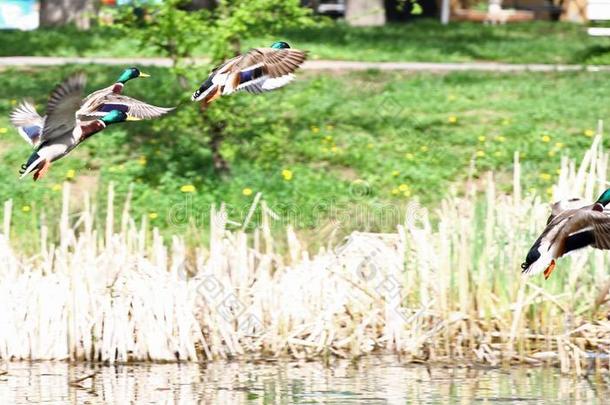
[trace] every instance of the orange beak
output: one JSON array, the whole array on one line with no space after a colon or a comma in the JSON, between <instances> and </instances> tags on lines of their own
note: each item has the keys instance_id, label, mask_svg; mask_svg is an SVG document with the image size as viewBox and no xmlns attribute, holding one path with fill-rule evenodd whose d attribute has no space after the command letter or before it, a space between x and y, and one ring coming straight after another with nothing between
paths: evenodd
<instances>
[{"instance_id":1,"label":"orange beak","mask_svg":"<svg viewBox=\"0 0 610 405\"><path fill-rule=\"evenodd\" d=\"M544 275L546 281L550 276L555 267L555 260L552 260L551 263L544 272Z\"/></svg>"}]
</instances>

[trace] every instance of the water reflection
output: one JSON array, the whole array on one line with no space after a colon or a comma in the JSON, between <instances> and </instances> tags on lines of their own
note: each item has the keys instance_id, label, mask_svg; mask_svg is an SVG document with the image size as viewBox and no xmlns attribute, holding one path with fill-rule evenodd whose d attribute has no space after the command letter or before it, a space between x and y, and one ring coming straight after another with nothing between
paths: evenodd
<instances>
[{"instance_id":1,"label":"water reflection","mask_svg":"<svg viewBox=\"0 0 610 405\"><path fill-rule=\"evenodd\" d=\"M192 364L150 364L105 366L52 362L0 364L0 403L123 403L127 402L189 404L194 402L219 404L228 403L274 404L279 403L338 403L401 404L417 402L453 403L489 403L501 401L505 403L558 403L575 402L604 403L608 395L608 375L593 375L588 379L559 375L556 369L513 368L509 369L476 369L415 366L403 364L395 357L367 357L356 363L337 359L327 367L320 363L287 361L219 362L204 365ZM77 383L73 381L92 374L96 376Z\"/></svg>"}]
</instances>

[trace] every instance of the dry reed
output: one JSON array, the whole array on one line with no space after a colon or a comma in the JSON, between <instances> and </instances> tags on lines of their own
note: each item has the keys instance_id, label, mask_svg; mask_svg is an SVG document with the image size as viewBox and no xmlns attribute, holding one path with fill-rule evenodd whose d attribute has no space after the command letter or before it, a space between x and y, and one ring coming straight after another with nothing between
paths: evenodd
<instances>
[{"instance_id":1,"label":"dry reed","mask_svg":"<svg viewBox=\"0 0 610 405\"><path fill-rule=\"evenodd\" d=\"M311 255L288 226L286 252L278 252L270 230L271 213L262 200L255 208L263 211L262 226L250 234L227 230L227 213L222 207L212 212L209 246L200 246L191 255L180 236L168 243L142 219L139 226L129 213L129 198L123 207L119 229L115 229L113 190L110 186L106 221L102 233L95 222L95 209L86 198L82 213L70 214L70 184L64 184L62 216L59 220L60 237L56 245L48 242L48 228L40 229L40 253L34 257L22 257L9 243L12 202L5 203L0 250L0 359L62 359L119 362L138 360L172 361L225 358L247 354L288 355L298 358L335 355L348 358L379 350L399 353L412 361L466 360L496 364L516 362L560 364L562 370L582 373L589 367L607 365L607 353L610 346L610 322L606 320L605 294L610 287L605 252L586 250L561 261L550 280L522 278L518 264L548 217L548 202L536 195L522 196L519 159L516 153L512 194L499 193L492 173L487 175L482 193L472 180L465 196L445 198L433 214L413 203L407 207L406 220L393 234L354 233L338 247ZM605 188L609 157L602 149L599 135L579 165L564 157L552 199L579 196L592 199Z\"/></svg>"}]
</instances>

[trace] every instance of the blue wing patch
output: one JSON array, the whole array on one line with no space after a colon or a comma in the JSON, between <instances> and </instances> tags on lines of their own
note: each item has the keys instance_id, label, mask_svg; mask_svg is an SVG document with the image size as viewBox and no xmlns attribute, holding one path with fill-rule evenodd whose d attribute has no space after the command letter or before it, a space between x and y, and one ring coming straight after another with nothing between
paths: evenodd
<instances>
[{"instance_id":1,"label":"blue wing patch","mask_svg":"<svg viewBox=\"0 0 610 405\"><path fill-rule=\"evenodd\" d=\"M245 83L259 78L264 75L263 74L263 68L261 66L257 67L257 68L241 72L240 73L240 78L239 82L241 83Z\"/></svg>"},{"instance_id":2,"label":"blue wing patch","mask_svg":"<svg viewBox=\"0 0 610 405\"><path fill-rule=\"evenodd\" d=\"M109 103L107 104L103 104L98 110L98 111L103 112L109 112L114 110L118 110L127 113L129 109L130 108L126 105L122 104L113 104Z\"/></svg>"},{"instance_id":3,"label":"blue wing patch","mask_svg":"<svg viewBox=\"0 0 610 405\"><path fill-rule=\"evenodd\" d=\"M21 128L23 129L23 130L30 139L33 139L39 136L41 131L41 127L37 126L26 126Z\"/></svg>"}]
</instances>

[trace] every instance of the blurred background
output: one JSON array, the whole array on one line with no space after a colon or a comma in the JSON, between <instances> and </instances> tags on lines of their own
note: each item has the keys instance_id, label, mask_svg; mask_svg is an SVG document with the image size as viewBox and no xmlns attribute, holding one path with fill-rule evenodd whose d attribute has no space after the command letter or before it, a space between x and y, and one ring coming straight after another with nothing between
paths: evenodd
<instances>
[{"instance_id":1,"label":"blurred background","mask_svg":"<svg viewBox=\"0 0 610 405\"><path fill-rule=\"evenodd\" d=\"M607 253L592 248L561 260L550 279L520 277L522 260L547 221L550 201L578 196L593 201L606 186L609 156L603 143L604 123L610 116L610 0L349 0L343 1L229 0L0 0L0 201L3 205L0 239L0 360L83 360L88 363L5 363L0 390L23 400L80 398L98 391L106 398L186 398L222 403L233 397L258 403L337 400L356 396L367 401L402 403L419 396L430 402L448 394L467 402L504 399L515 401L549 399L572 402L606 395L609 342ZM128 82L123 93L156 105L178 107L162 119L112 125L54 164L43 180L19 179L19 168L32 152L7 119L21 99L29 98L43 114L50 90L78 70L88 74L87 93L113 84L124 69L133 65L152 76ZM254 47L267 47L280 40L308 52L308 59L287 87L259 95L240 93L220 98L205 109L189 98L220 62ZM561 372L585 375L600 367L605 371L579 383L544 372L488 373L479 365L559 365ZM132 365L96 369L99 363L199 361L228 359L230 366L170 364L132 372ZM268 357L298 359L298 365L275 367ZM399 358L357 360L370 353L400 353ZM405 363L426 363L419 373L405 373ZM463 368L458 372L433 366L453 362ZM142 383L132 384L131 375L142 376Z\"/></svg>"},{"instance_id":2,"label":"blurred background","mask_svg":"<svg viewBox=\"0 0 610 405\"><path fill-rule=\"evenodd\" d=\"M292 225L306 238L328 223L341 222L340 236L353 230L388 231L403 220L403 208L412 198L434 208L443 197L465 193L465 179L477 179L490 170L496 171L501 190L510 190L514 152L521 151L524 187L547 200L562 156L579 158L589 146L599 120L609 116L606 62L610 64L610 41L606 36L605 20L610 17L610 0L435 1L431 0L238 1L188 0L1 0L0 9L0 84L3 90L0 99L0 198L13 200L13 232L17 238L59 211L61 183L72 182L75 208L86 193L97 202L105 202L107 185L112 182L120 199L133 189L132 210L167 234L180 233L195 241L202 237L198 227L207 224L210 206L226 203L231 218L243 219L258 192L278 215L278 226ZM88 92L113 83L123 68L134 65L151 74L152 79L130 82L125 93L158 105L181 107L169 116L156 121L115 126L90 140L68 158L57 161L45 181L18 180L18 169L30 152L8 121L8 114L22 98L32 98L41 112L52 87L77 69L88 73ZM309 63L298 74L298 81L283 89L256 97L244 93L224 98L203 113L189 98L215 64L249 48L267 46L280 39L309 52ZM522 71L508 72L500 66L481 69L486 63L545 64L544 72ZM390 68L382 62L433 62L441 65L406 65ZM396 207L395 215L377 215L388 207ZM187 204L188 214L173 215ZM37 248L27 239L22 248ZM448 68L446 63L460 63L459 68ZM37 61L17 57L47 57Z\"/></svg>"}]
</instances>

